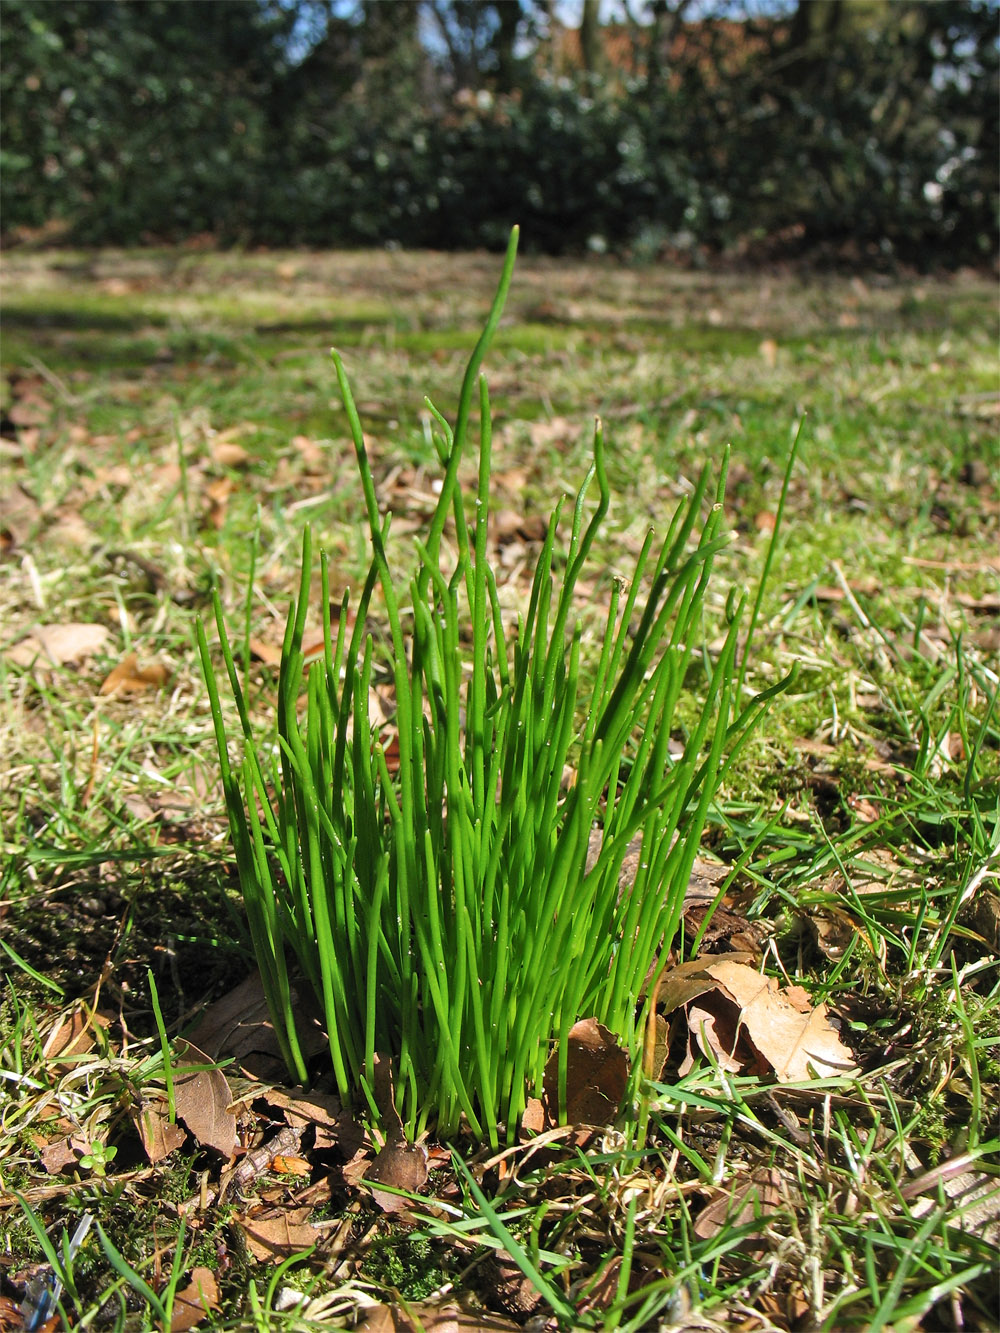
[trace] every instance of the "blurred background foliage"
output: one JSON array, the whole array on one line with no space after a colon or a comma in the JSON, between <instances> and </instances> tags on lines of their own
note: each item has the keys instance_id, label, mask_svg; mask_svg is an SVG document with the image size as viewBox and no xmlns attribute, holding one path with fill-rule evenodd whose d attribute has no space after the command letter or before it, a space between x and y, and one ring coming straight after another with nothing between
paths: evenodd
<instances>
[{"instance_id":1,"label":"blurred background foliage","mask_svg":"<svg viewBox=\"0 0 1000 1333\"><path fill-rule=\"evenodd\" d=\"M635 258L808 255L847 263L979 264L994 255L998 196L998 49L996 0L622 0L614 14L597 0L64 0L4 0L2 8L0 199L5 240L47 238L91 244L161 243L201 238L228 245L500 247L517 220L527 247L553 253L609 249Z\"/></svg>"}]
</instances>

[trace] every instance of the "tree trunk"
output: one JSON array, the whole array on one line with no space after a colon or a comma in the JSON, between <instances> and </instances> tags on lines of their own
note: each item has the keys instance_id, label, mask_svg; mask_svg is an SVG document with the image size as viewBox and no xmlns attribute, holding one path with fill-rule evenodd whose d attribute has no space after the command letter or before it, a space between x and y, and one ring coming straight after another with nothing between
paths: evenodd
<instances>
[{"instance_id":1,"label":"tree trunk","mask_svg":"<svg viewBox=\"0 0 1000 1333\"><path fill-rule=\"evenodd\" d=\"M583 6L580 30L581 53L583 66L587 73L592 74L598 73L601 67L603 54L601 40L598 8L599 0L583 0Z\"/></svg>"}]
</instances>

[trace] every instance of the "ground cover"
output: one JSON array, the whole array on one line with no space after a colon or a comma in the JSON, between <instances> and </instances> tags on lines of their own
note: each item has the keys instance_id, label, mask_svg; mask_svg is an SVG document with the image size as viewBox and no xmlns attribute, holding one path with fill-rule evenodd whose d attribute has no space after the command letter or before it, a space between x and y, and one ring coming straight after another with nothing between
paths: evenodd
<instances>
[{"instance_id":1,"label":"ground cover","mask_svg":"<svg viewBox=\"0 0 1000 1333\"><path fill-rule=\"evenodd\" d=\"M488 366L496 430L493 554L507 606L522 606L551 506L574 496L590 462L593 416L605 421L612 503L585 614L600 624L612 580L626 575L649 526L662 525L702 468L733 447L725 514L735 538L720 558L705 610L708 643L721 634L730 586L755 583L769 545L791 436L803 430L747 686L762 690L795 665L799 675L727 778L703 847L726 896L703 931L705 898L693 891L678 952L760 969L830 1009L861 1073L802 1083L723 1044L682 1065L690 1000L674 1007L674 1041L648 1090L646 1137L553 1129L541 1145L469 1157L473 1180L433 1145L422 1203L396 1214L359 1179L372 1145L350 1144L322 1086L308 1110L266 1092L281 1071L242 1064L186 1076L212 1124L144 1125L141 1108L157 1107L196 1021L250 973L253 961L229 849L208 700L198 669L193 623L218 584L234 642L249 662L248 710L258 726L273 718L276 659L307 520L328 555L334 599L365 570L364 508L327 348L340 347L366 428L380 504L395 514L390 556L404 568L434 506L437 465L423 393L448 415L497 276L495 257L400 254L212 254L149 252L11 254L5 259L1 692L4 982L0 1034L3 1296L10 1310L45 1269L45 1246L92 1213L97 1222L68 1268L63 1327L192 1327L206 1301L203 1327L308 1327L405 1317L432 1325L451 1301L471 1300L477 1327L550 1317L583 1327L990 1328L996 1252L997 1078L998 600L994 290L970 274L945 282L751 276L522 260ZM219 1198L221 1167L238 1145L225 1109L234 1098L242 1148L294 1135ZM725 1001L738 973L699 981ZM369 617L374 634L387 632L377 597Z\"/></svg>"}]
</instances>

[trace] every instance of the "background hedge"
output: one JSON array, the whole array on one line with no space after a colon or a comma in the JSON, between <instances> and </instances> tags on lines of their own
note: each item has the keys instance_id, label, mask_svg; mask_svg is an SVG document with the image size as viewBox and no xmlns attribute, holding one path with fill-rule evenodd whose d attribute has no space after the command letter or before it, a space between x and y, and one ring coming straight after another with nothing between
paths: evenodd
<instances>
[{"instance_id":1,"label":"background hedge","mask_svg":"<svg viewBox=\"0 0 1000 1333\"><path fill-rule=\"evenodd\" d=\"M640 21L601 25L595 0L580 0L580 28L563 28L542 0L200 0L5 0L2 9L0 207L8 240L40 229L86 244L175 241L206 233L223 243L499 247L518 220L527 246L555 253L605 247L639 256L822 248L847 258L936 263L980 263L994 253L999 184L997 5L976 0L800 0L799 4L700 6L692 18L690 0L653 0Z\"/></svg>"}]
</instances>

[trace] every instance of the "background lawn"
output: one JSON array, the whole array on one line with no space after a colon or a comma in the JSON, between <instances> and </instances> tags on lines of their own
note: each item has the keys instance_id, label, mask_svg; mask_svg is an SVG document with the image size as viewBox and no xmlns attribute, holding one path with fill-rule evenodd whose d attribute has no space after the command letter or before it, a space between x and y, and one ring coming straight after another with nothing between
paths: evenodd
<instances>
[{"instance_id":1,"label":"background lawn","mask_svg":"<svg viewBox=\"0 0 1000 1333\"><path fill-rule=\"evenodd\" d=\"M705 852L728 866L747 853L705 945L750 944L756 963L830 1005L863 1071L860 1079L774 1098L769 1079L727 1075L707 1062L654 1090L646 1151L611 1133L483 1173L483 1190L582 1326L800 1328L991 1328L998 1208L980 1198L997 1173L1000 714L995 284L967 273L943 281L705 272L523 259L487 367L495 418L493 559L510 607L523 604L551 507L575 494L589 465L594 415L605 422L613 503L581 614L600 624L612 578L627 572L649 526L661 526L698 475L732 446L726 513L734 533L708 597L706 643L719 637L729 590L760 578L792 436L802 436L747 683L761 690L798 664L797 682L741 757L712 820ZM342 351L366 431L381 504L395 514L390 557L405 567L432 506L438 469L423 394L449 417L500 267L484 254L15 250L5 257L0 624L0 942L8 952L0 1018L2 1296L17 1303L42 1257L38 1227L57 1237L94 1212L119 1256L160 1294L206 1266L220 1286L207 1327L305 1327L354 1318L374 1301L423 1300L449 1282L501 1318L539 1312L516 1267L489 1256L489 1222L442 1155L426 1192L453 1208L405 1225L383 1216L336 1160L302 1149L312 1175L254 1184L262 1202L315 1229L317 1253L268 1288L274 1270L245 1239L245 1199L201 1208L198 1191L218 1183L219 1157L191 1139L151 1166L126 1110L161 1073L151 980L171 1038L249 973L253 962L229 848L212 726L193 633L217 580L234 640L250 642L250 711L265 726L274 706L275 661L307 521L329 555L334 596L359 586L368 563L363 501L328 348ZM158 1327L135 1281L114 1272L93 1233L81 1247L62 1327ZM712 1222L713 1189L757 1183L758 1206ZM233 1077L249 1142L266 1130L254 1087ZM447 1231L457 1209L472 1218L457 1241ZM61 1163L46 1149L75 1140Z\"/></svg>"}]
</instances>

